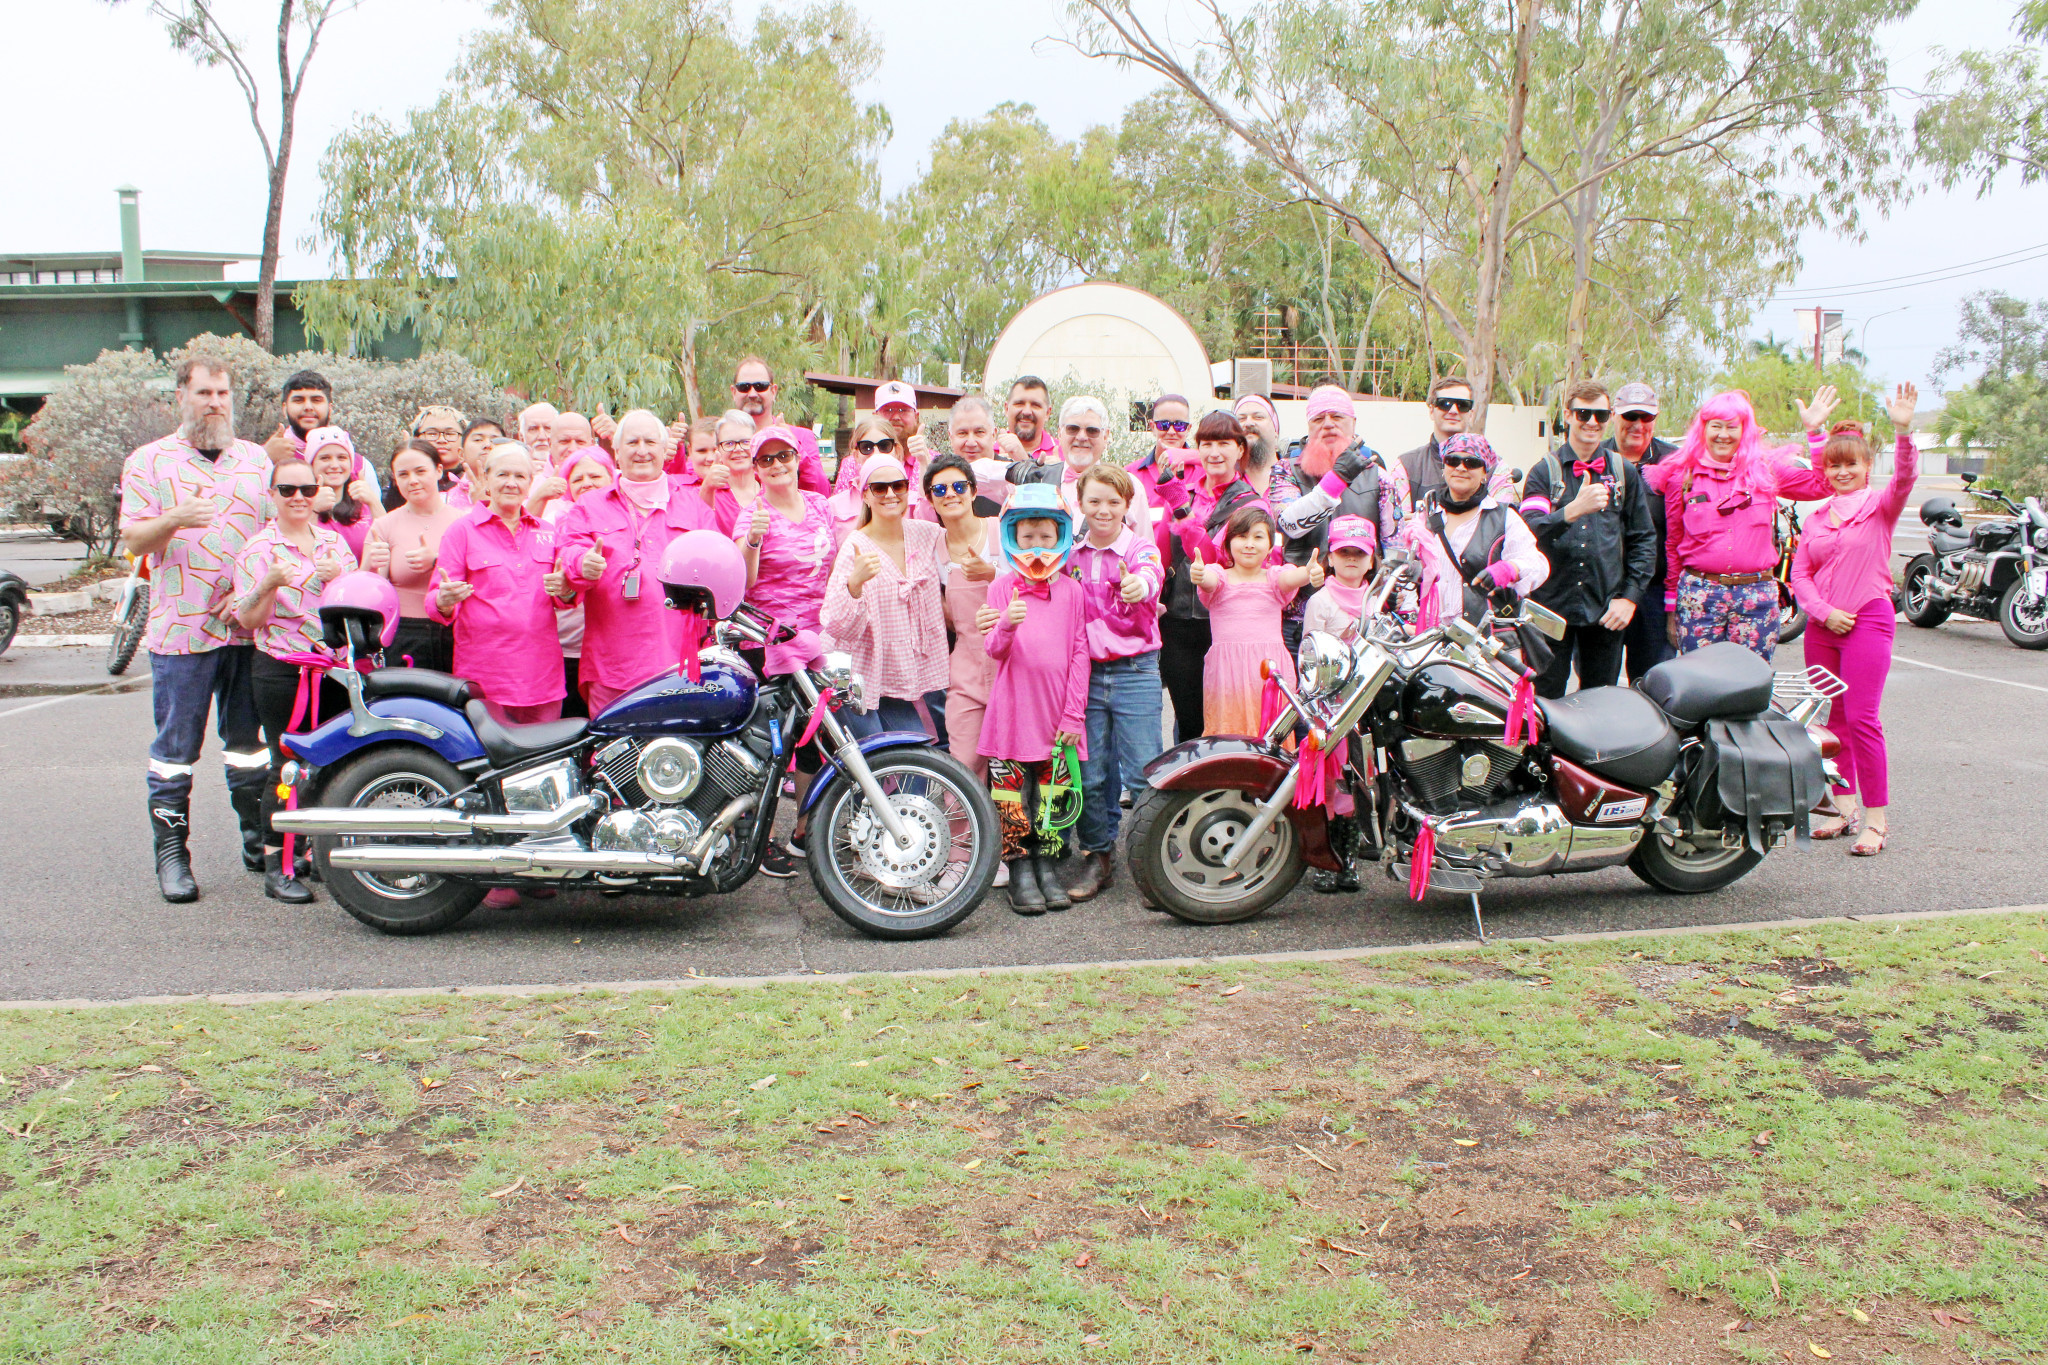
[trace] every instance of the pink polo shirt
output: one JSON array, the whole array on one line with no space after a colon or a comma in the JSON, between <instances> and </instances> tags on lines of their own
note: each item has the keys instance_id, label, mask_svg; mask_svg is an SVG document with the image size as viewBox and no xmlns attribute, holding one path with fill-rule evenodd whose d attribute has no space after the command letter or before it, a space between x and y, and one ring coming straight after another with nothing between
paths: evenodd
<instances>
[{"instance_id":1,"label":"pink polo shirt","mask_svg":"<svg viewBox=\"0 0 2048 1365\"><path fill-rule=\"evenodd\" d=\"M554 619L559 606L541 582L557 559L556 531L522 509L514 532L485 504L479 504L455 521L444 534L425 603L429 617L454 626L454 673L479 683L490 701L505 707L546 705L566 695L562 651ZM442 581L469 582L475 591L446 615L440 611L435 593Z\"/></svg>"},{"instance_id":2,"label":"pink polo shirt","mask_svg":"<svg viewBox=\"0 0 2048 1365\"><path fill-rule=\"evenodd\" d=\"M1084 539L1076 543L1069 557L1068 572L1083 590L1087 653L1091 660L1112 662L1161 648L1158 620L1159 597L1166 577L1160 555L1151 540L1126 526L1110 546L1098 548ZM1146 593L1133 603L1122 600L1121 580L1126 569L1146 582Z\"/></svg>"},{"instance_id":3,"label":"pink polo shirt","mask_svg":"<svg viewBox=\"0 0 2048 1365\"><path fill-rule=\"evenodd\" d=\"M1888 596L1892 587L1893 534L1917 479L1918 453L1909 437L1901 431L1895 447L1895 473L1886 484L1869 486L1862 494L1832 498L1824 507L1805 519L1791 574L1795 597L1815 621L1823 620L1833 608L1855 613L1867 603Z\"/></svg>"},{"instance_id":4,"label":"pink polo shirt","mask_svg":"<svg viewBox=\"0 0 2048 1365\"><path fill-rule=\"evenodd\" d=\"M180 434L174 433L133 452L124 464L121 480L120 525L123 529L162 516L189 497L210 496L219 500L219 509L209 526L177 530L163 549L148 557L152 591L143 647L152 653L169 655L200 654L230 643L248 643L250 635L215 615L229 606L235 562L246 543L268 521L271 460L260 445L238 440L209 463Z\"/></svg>"},{"instance_id":5,"label":"pink polo shirt","mask_svg":"<svg viewBox=\"0 0 2048 1365\"><path fill-rule=\"evenodd\" d=\"M585 614L579 675L609 692L622 692L675 668L681 655L680 613L668 609L658 573L668 542L683 531L712 528L712 510L701 497L701 486L683 486L672 476L664 476L669 484L666 506L644 513L614 486L585 493L563 517L558 530L558 544L570 584L580 592ZM606 565L596 580L584 578L580 562L589 549L601 543ZM637 573L637 597L625 597L626 580Z\"/></svg>"},{"instance_id":6,"label":"pink polo shirt","mask_svg":"<svg viewBox=\"0 0 2048 1365\"><path fill-rule=\"evenodd\" d=\"M1086 645L1086 609L1080 584L1062 574L1052 580L1046 599L1027 592L1026 620L1018 625L1007 620L1008 605L1026 584L1016 574L1004 573L991 584L987 604L998 611L998 622L983 639L986 652L996 665L978 750L982 756L1017 761L1037 761L1050 757L1054 732L1064 729L1076 735L1078 756L1087 758L1085 721L1091 666Z\"/></svg>"}]
</instances>

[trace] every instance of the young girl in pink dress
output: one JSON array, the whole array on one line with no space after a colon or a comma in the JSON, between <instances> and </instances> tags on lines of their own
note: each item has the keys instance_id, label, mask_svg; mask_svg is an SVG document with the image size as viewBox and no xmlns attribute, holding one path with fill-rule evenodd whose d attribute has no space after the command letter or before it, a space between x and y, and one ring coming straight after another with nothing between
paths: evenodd
<instances>
[{"instance_id":1,"label":"young girl in pink dress","mask_svg":"<svg viewBox=\"0 0 2048 1365\"><path fill-rule=\"evenodd\" d=\"M1276 530L1272 514L1261 505L1247 505L1231 515L1221 538L1226 564L1200 563L1192 571L1200 600L1210 613L1212 641L1204 666L1204 734L1258 735L1263 730L1260 720L1264 685L1260 664L1270 661L1279 676L1291 687L1296 679L1294 664L1282 637L1282 610L1304 584L1321 588L1324 574L1317 557L1305 566L1268 564Z\"/></svg>"}]
</instances>

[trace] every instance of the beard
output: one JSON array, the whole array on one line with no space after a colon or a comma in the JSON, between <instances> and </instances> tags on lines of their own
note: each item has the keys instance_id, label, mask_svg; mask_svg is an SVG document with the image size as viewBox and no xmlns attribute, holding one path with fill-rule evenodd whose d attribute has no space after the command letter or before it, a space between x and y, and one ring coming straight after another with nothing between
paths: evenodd
<instances>
[{"instance_id":1,"label":"beard","mask_svg":"<svg viewBox=\"0 0 2048 1365\"><path fill-rule=\"evenodd\" d=\"M224 450L236 440L232 415L187 414L180 433L196 450Z\"/></svg>"},{"instance_id":2,"label":"beard","mask_svg":"<svg viewBox=\"0 0 2048 1365\"><path fill-rule=\"evenodd\" d=\"M1337 456L1346 446L1330 448L1315 440L1311 440L1304 445L1300 460L1300 466L1303 472L1313 479L1318 480L1332 469Z\"/></svg>"},{"instance_id":3,"label":"beard","mask_svg":"<svg viewBox=\"0 0 2048 1365\"><path fill-rule=\"evenodd\" d=\"M1262 436L1252 436L1247 443L1247 465L1249 469L1256 470L1262 469L1272 463L1277 453L1277 448L1274 442Z\"/></svg>"}]
</instances>

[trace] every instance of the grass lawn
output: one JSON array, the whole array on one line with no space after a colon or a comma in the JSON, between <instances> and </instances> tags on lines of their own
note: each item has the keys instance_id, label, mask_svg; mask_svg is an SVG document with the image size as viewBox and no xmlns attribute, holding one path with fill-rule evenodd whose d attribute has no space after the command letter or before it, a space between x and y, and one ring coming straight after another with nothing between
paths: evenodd
<instances>
[{"instance_id":1,"label":"grass lawn","mask_svg":"<svg viewBox=\"0 0 2048 1365\"><path fill-rule=\"evenodd\" d=\"M1081 972L521 998L448 997L14 1013L0 1033L0 1360L136 1362L1103 1361L1902 1361L2048 1360L2048 922L2025 916L1388 956L1346 963Z\"/></svg>"}]
</instances>

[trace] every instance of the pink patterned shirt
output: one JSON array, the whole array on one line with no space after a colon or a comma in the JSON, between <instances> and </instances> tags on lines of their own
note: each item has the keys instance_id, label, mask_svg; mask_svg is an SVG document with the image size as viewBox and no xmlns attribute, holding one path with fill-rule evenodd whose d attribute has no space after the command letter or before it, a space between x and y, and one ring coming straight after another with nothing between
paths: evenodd
<instances>
[{"instance_id":1,"label":"pink patterned shirt","mask_svg":"<svg viewBox=\"0 0 2048 1365\"><path fill-rule=\"evenodd\" d=\"M326 652L318 617L319 595L326 586L314 563L318 556L332 554L346 561L352 571L358 562L346 543L333 527L315 522L311 528L315 543L315 556L311 559L285 536L274 521L251 537L235 563L232 599L238 602L254 593L273 562L285 562L291 577L276 591L270 620L256 632L255 643L261 652L275 658L295 653Z\"/></svg>"},{"instance_id":2,"label":"pink patterned shirt","mask_svg":"<svg viewBox=\"0 0 2048 1365\"><path fill-rule=\"evenodd\" d=\"M152 587L149 618L143 644L152 654L181 655L207 652L230 643L247 643L250 635L215 615L230 608L236 557L269 516L268 485L273 465L261 445L238 440L209 463L177 432L132 452L122 472L120 523L123 529L162 516L188 497L213 496L222 504L210 526L178 530L163 549L149 557Z\"/></svg>"},{"instance_id":3,"label":"pink patterned shirt","mask_svg":"<svg viewBox=\"0 0 2048 1365\"><path fill-rule=\"evenodd\" d=\"M939 524L905 518L903 524L905 570L900 572L892 559L857 529L841 543L825 593L820 619L831 646L846 651L866 681L870 696L914 700L948 685L950 673L941 590L947 557L945 529ZM874 550L882 559L881 571L867 581L857 599L846 588L856 552Z\"/></svg>"}]
</instances>

